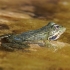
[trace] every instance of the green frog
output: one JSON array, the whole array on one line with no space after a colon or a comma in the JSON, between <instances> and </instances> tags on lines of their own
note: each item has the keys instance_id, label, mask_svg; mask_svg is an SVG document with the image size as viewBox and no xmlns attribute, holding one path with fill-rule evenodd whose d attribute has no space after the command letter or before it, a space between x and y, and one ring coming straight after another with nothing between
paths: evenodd
<instances>
[{"instance_id":1,"label":"green frog","mask_svg":"<svg viewBox=\"0 0 70 70\"><path fill-rule=\"evenodd\" d=\"M12 49L10 50L18 49L22 49L30 47L29 44L33 43L34 44L40 44L38 45L43 46L47 44L48 42L45 41L48 40L46 41L56 40L65 32L66 28L60 25L53 22L49 22L48 24L38 29L34 30L32 30L18 34L9 34L1 35L0 37L1 41L2 39L6 39L7 42L6 43L2 43L1 46L5 47L7 49ZM43 44L38 41L42 40L44 43L45 44Z\"/></svg>"}]
</instances>

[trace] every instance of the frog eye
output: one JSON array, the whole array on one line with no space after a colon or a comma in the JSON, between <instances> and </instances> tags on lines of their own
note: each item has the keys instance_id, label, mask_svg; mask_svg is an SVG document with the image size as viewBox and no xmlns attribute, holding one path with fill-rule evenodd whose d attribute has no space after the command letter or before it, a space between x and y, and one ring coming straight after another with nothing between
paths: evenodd
<instances>
[{"instance_id":1,"label":"frog eye","mask_svg":"<svg viewBox=\"0 0 70 70\"><path fill-rule=\"evenodd\" d=\"M53 26L57 29L58 27L59 29L59 25L58 25Z\"/></svg>"},{"instance_id":2,"label":"frog eye","mask_svg":"<svg viewBox=\"0 0 70 70\"><path fill-rule=\"evenodd\" d=\"M56 27L59 28L58 24Z\"/></svg>"}]
</instances>

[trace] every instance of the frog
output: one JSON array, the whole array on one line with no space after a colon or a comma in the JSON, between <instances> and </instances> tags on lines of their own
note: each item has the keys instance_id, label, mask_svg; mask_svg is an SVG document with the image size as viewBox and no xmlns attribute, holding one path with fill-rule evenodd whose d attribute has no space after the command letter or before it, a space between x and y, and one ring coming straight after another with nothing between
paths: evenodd
<instances>
[{"instance_id":1,"label":"frog","mask_svg":"<svg viewBox=\"0 0 70 70\"><path fill-rule=\"evenodd\" d=\"M9 49L9 50L14 50L14 49L25 49L25 48L29 48L30 47L29 44L33 43L33 44L37 44L41 46L47 45L48 42L47 41L54 41L57 40L65 32L66 28L64 26L57 24L53 22L50 22L44 26L40 28L34 30L29 30L30 31L23 32L19 34L13 34L12 32L11 34L5 34L0 36L0 40L5 39L7 42L6 43L1 43L1 46L7 49ZM40 43L39 41L41 40L42 41L44 42L44 44ZM46 41L46 40L48 40Z\"/></svg>"}]
</instances>

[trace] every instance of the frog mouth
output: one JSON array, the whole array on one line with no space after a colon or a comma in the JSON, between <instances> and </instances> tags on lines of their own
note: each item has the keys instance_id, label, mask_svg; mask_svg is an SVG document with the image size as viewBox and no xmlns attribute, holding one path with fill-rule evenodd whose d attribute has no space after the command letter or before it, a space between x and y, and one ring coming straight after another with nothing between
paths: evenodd
<instances>
[{"instance_id":1,"label":"frog mouth","mask_svg":"<svg viewBox=\"0 0 70 70\"><path fill-rule=\"evenodd\" d=\"M60 37L57 37L60 35L55 35L51 37L50 36L49 40L56 40Z\"/></svg>"},{"instance_id":2,"label":"frog mouth","mask_svg":"<svg viewBox=\"0 0 70 70\"><path fill-rule=\"evenodd\" d=\"M49 37L49 40L57 40L61 35L62 34L64 33L62 32L58 32L52 36Z\"/></svg>"}]
</instances>

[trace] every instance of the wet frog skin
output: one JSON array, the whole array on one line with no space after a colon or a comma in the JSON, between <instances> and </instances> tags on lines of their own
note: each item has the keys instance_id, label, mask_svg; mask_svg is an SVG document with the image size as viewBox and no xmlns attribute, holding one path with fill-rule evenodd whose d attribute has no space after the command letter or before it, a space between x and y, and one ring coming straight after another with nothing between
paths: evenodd
<instances>
[{"instance_id":1,"label":"wet frog skin","mask_svg":"<svg viewBox=\"0 0 70 70\"><path fill-rule=\"evenodd\" d=\"M37 44L42 45L37 41L43 40L41 41L50 40L48 41L52 40L56 40L65 32L66 28L60 25L53 22L49 22L48 24L39 29L29 31L21 33L22 34L11 34L1 35L0 38L1 40L5 38L8 42L6 43L2 43L1 46L5 47L5 48L13 50L16 49L22 49L27 48L30 46L27 44L32 43L39 43ZM45 42L45 44L46 44L46 43Z\"/></svg>"}]
</instances>

